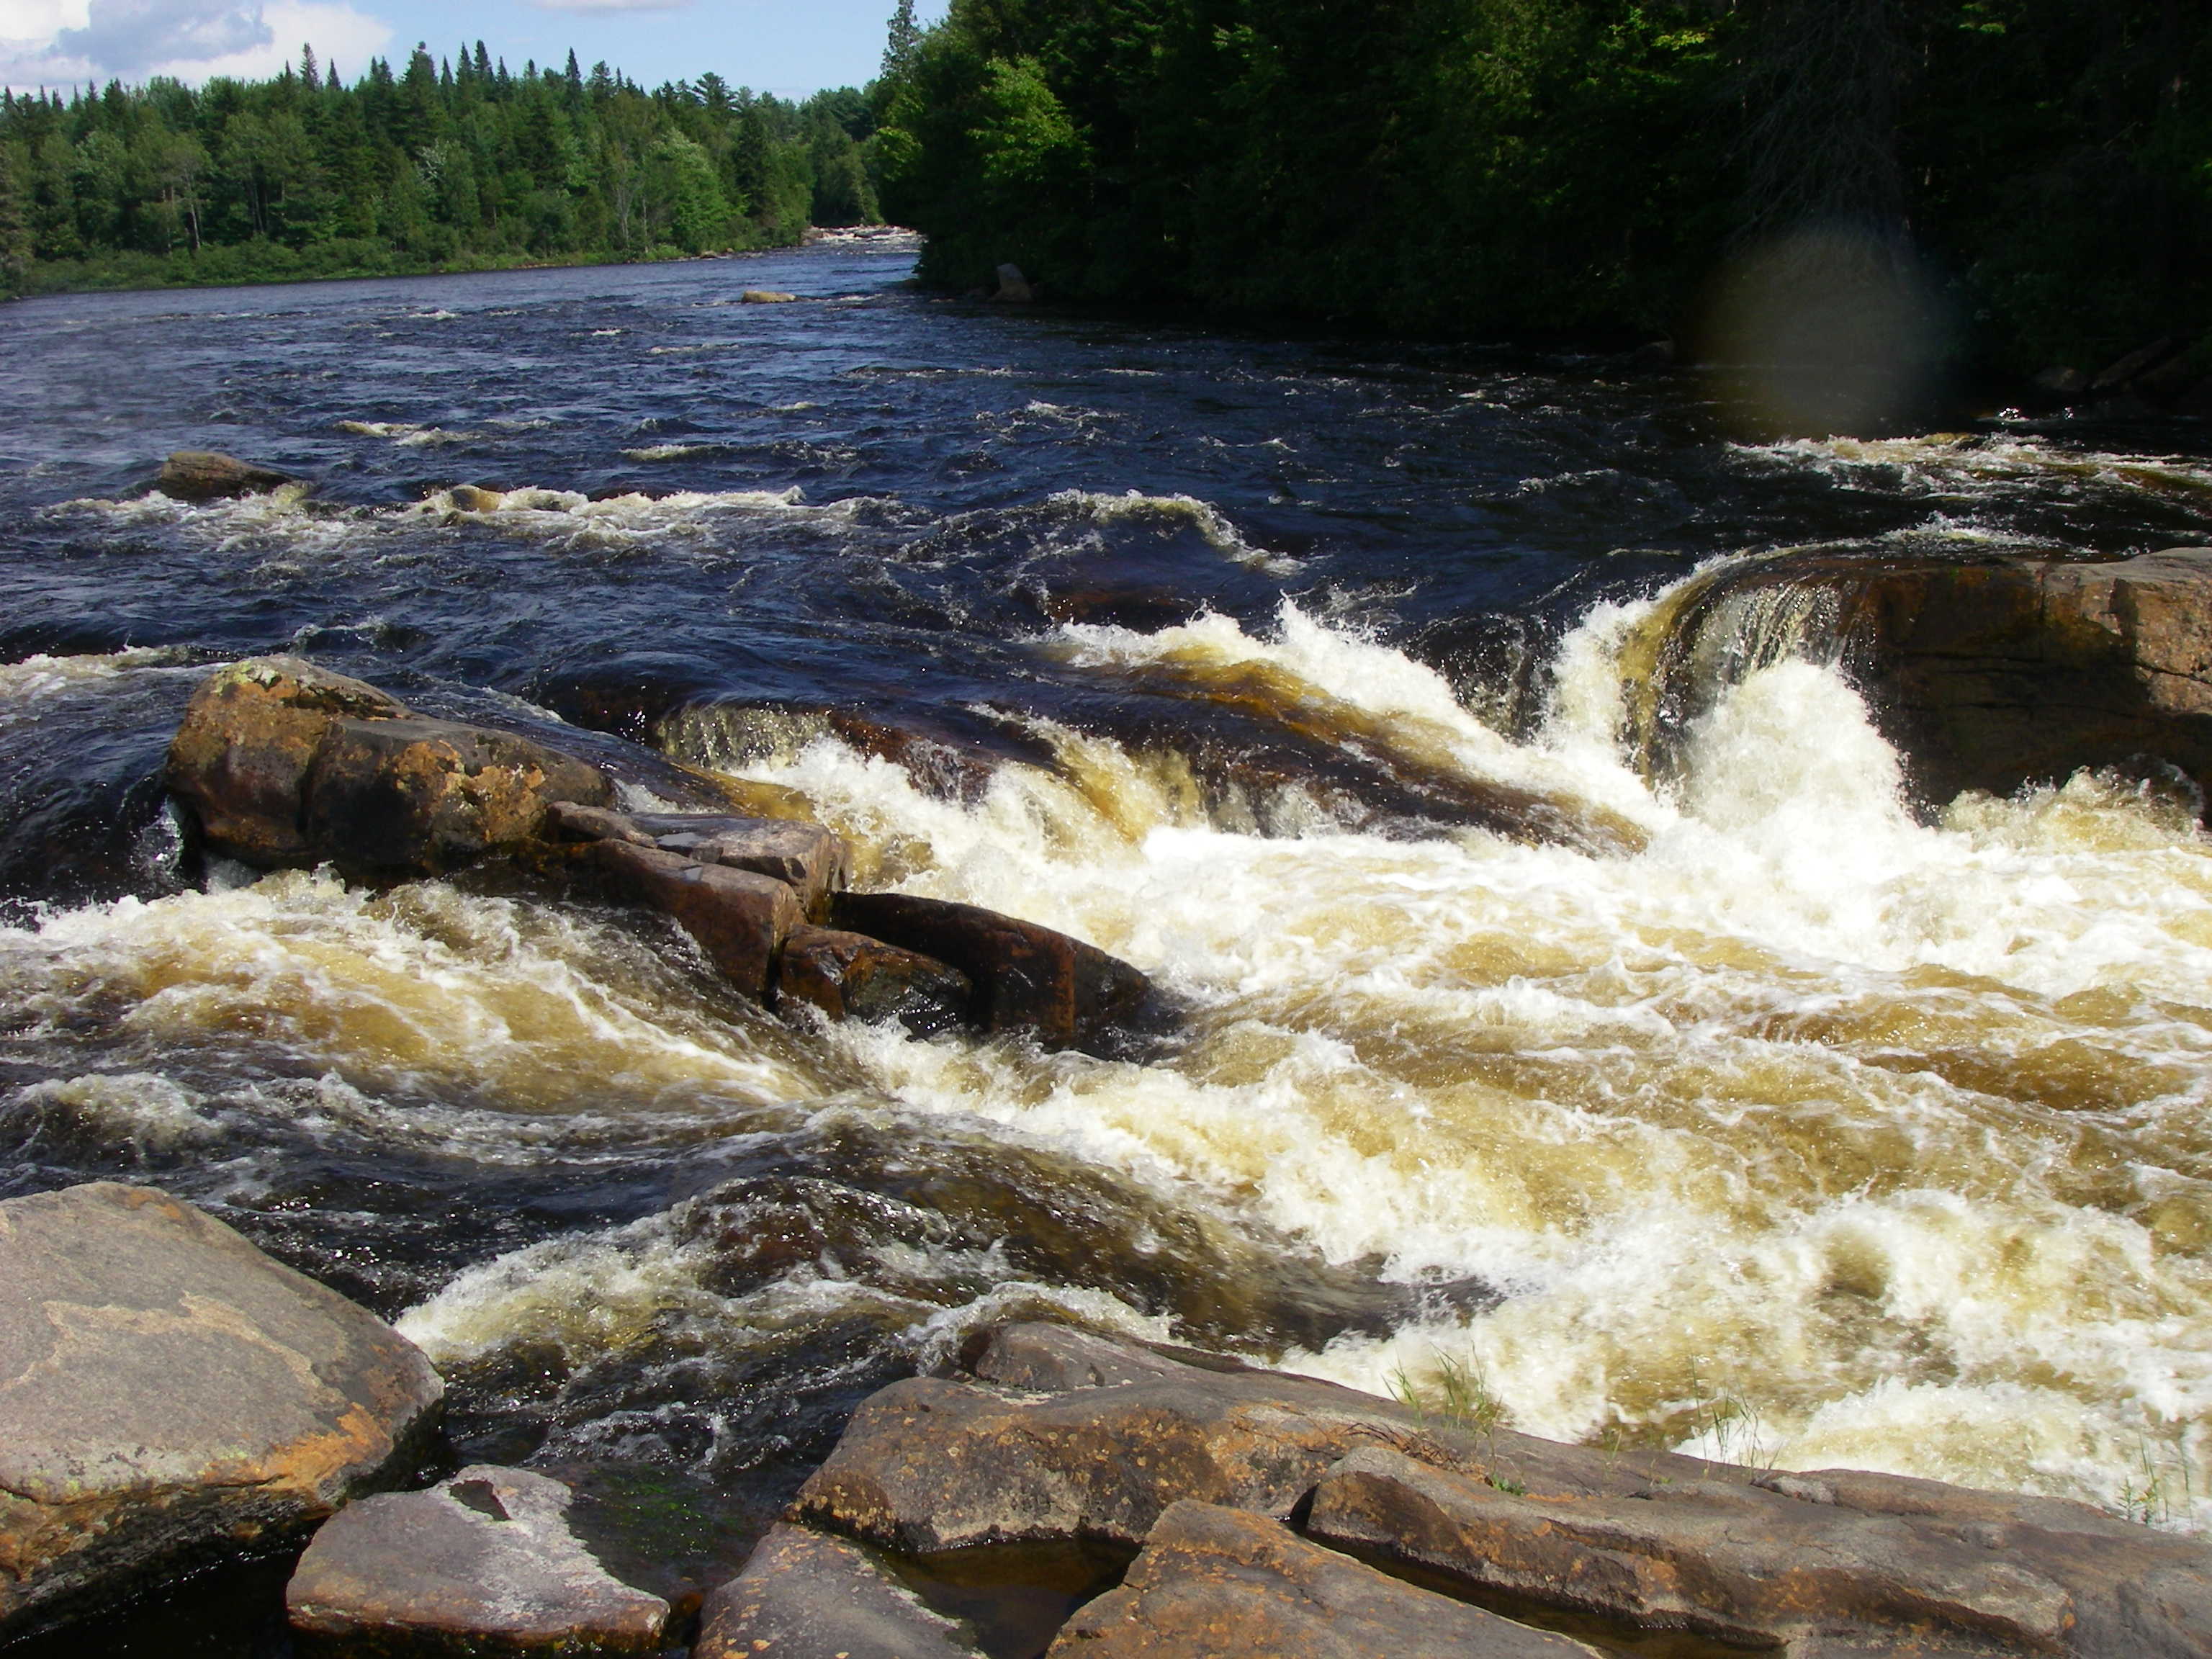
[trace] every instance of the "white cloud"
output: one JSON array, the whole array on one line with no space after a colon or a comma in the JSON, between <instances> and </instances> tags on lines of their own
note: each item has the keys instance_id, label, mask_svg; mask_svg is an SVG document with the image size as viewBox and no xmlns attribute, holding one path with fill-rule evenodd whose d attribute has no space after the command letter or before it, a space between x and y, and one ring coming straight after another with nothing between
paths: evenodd
<instances>
[{"instance_id":1,"label":"white cloud","mask_svg":"<svg viewBox=\"0 0 2212 1659\"><path fill-rule=\"evenodd\" d=\"M388 24L339 0L9 0L13 27L28 22L34 33L24 38L0 39L0 82L19 90L120 78L133 83L159 75L197 83L216 76L263 79L297 58L301 45L312 43L322 61L337 63L349 80L358 75L370 56L387 50L395 33Z\"/></svg>"}]
</instances>

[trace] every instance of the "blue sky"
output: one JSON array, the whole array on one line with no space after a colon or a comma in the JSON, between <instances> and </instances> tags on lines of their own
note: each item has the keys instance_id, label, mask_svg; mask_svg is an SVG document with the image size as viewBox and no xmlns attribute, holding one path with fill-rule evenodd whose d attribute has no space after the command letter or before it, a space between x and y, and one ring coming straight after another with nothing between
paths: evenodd
<instances>
[{"instance_id":1,"label":"blue sky","mask_svg":"<svg viewBox=\"0 0 2212 1659\"><path fill-rule=\"evenodd\" d=\"M878 64L893 0L0 0L0 82L17 88L165 74L197 83L213 75L267 76L309 42L350 82L373 55L403 57L419 39L440 57L479 38L518 70L527 58L559 65L573 46L585 67L601 58L649 85L714 70L730 82L791 96L870 79ZM923 21L941 16L947 0L919 0Z\"/></svg>"}]
</instances>

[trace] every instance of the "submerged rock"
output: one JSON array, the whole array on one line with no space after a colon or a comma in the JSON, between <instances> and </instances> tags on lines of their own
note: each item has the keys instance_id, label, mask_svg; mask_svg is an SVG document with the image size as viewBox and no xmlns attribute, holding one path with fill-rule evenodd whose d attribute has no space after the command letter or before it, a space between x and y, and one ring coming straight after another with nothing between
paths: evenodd
<instances>
[{"instance_id":1,"label":"submerged rock","mask_svg":"<svg viewBox=\"0 0 2212 1659\"><path fill-rule=\"evenodd\" d=\"M1140 970L1082 941L1040 926L975 906L907 895L844 893L832 902L833 924L950 963L967 975L975 987L975 1020L984 1030L1030 1032L1049 1047L1084 1047L1101 1042L1124 1027L1140 1012L1151 994L1150 981Z\"/></svg>"},{"instance_id":2,"label":"submerged rock","mask_svg":"<svg viewBox=\"0 0 2212 1659\"><path fill-rule=\"evenodd\" d=\"M290 475L221 453L184 451L168 456L154 486L158 492L185 501L201 501L268 493L295 481Z\"/></svg>"},{"instance_id":3,"label":"submerged rock","mask_svg":"<svg viewBox=\"0 0 2212 1659\"><path fill-rule=\"evenodd\" d=\"M799 297L794 293L783 291L755 289L744 291L740 296L741 302L750 304L775 304L795 302Z\"/></svg>"},{"instance_id":4,"label":"submerged rock","mask_svg":"<svg viewBox=\"0 0 2212 1659\"><path fill-rule=\"evenodd\" d=\"M981 1659L961 1626L933 1612L854 1544L788 1525L779 1525L762 1540L740 1577L716 1590L703 1607L701 1636L692 1659Z\"/></svg>"},{"instance_id":5,"label":"submerged rock","mask_svg":"<svg viewBox=\"0 0 2212 1659\"><path fill-rule=\"evenodd\" d=\"M349 872L436 873L530 842L540 831L548 805L558 800L604 805L612 787L599 769L511 732L421 717L381 690L292 656L246 659L216 672L193 696L169 751L165 782L191 811L212 849L262 868L333 862Z\"/></svg>"},{"instance_id":6,"label":"submerged rock","mask_svg":"<svg viewBox=\"0 0 2212 1659\"><path fill-rule=\"evenodd\" d=\"M1642 714L1643 738L1662 757L1671 736L1687 729L1719 688L1716 665L1735 660L1764 661L1792 648L1835 658L1863 690L1885 736L1902 750L1919 793L1938 806L1969 787L2006 795L2025 783L2059 782L2081 767L2177 768L2198 791L2212 794L2212 549L2183 548L2114 562L2011 556L1944 561L1811 553L1735 564L1718 570L1681 596L1658 648L1654 700Z\"/></svg>"},{"instance_id":7,"label":"submerged rock","mask_svg":"<svg viewBox=\"0 0 2212 1659\"><path fill-rule=\"evenodd\" d=\"M323 1528L301 1559L285 1594L289 1620L307 1658L404 1652L412 1656L571 1656L577 1659L657 1653L672 1610L666 1602L611 1577L570 1530L565 1515L573 1496L563 1484L523 1470L476 1465L428 1491L373 1497L351 1505Z\"/></svg>"},{"instance_id":8,"label":"submerged rock","mask_svg":"<svg viewBox=\"0 0 2212 1659\"><path fill-rule=\"evenodd\" d=\"M319 1522L356 1494L405 1474L436 1421L443 1386L422 1353L368 1312L268 1257L228 1226L155 1190L99 1183L0 1202L0 1639L76 1613L150 1580L280 1541Z\"/></svg>"},{"instance_id":9,"label":"submerged rock","mask_svg":"<svg viewBox=\"0 0 2212 1659\"><path fill-rule=\"evenodd\" d=\"M1062 1630L1048 1659L1258 1659L1259 1656L1299 1656L1299 1659L1600 1659L1592 1647L1413 1586L1300 1537L1280 1522L1235 1510L1182 1499L1164 1511L1121 1586L1081 1608Z\"/></svg>"},{"instance_id":10,"label":"submerged rock","mask_svg":"<svg viewBox=\"0 0 2212 1659\"><path fill-rule=\"evenodd\" d=\"M966 975L940 961L854 933L801 926L786 939L777 967L775 993L778 1002L798 1002L814 1006L833 1019L898 1020L917 1036L931 1036L963 1024L973 999L973 986Z\"/></svg>"}]
</instances>

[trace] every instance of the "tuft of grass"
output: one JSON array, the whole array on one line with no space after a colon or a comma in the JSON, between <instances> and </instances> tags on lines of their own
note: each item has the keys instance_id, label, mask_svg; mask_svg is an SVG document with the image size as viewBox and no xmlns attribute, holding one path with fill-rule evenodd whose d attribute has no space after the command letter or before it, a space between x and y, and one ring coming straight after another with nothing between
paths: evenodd
<instances>
[{"instance_id":1,"label":"tuft of grass","mask_svg":"<svg viewBox=\"0 0 2212 1659\"><path fill-rule=\"evenodd\" d=\"M1417 1383L1402 1365L1390 1375L1391 1395L1425 1419L1432 1416L1486 1437L1505 1424L1508 1413L1504 1405L1492 1391L1479 1359L1471 1355L1464 1358L1437 1352L1432 1376L1426 1383Z\"/></svg>"},{"instance_id":2,"label":"tuft of grass","mask_svg":"<svg viewBox=\"0 0 2212 1659\"><path fill-rule=\"evenodd\" d=\"M2185 1523L2193 1518L2196 1479L2191 1456L2178 1436L2172 1443L2154 1444L2147 1434L2138 1431L2136 1470L2122 1481L2118 1512L2125 1518L2147 1526L2170 1528L2179 1520Z\"/></svg>"}]
</instances>

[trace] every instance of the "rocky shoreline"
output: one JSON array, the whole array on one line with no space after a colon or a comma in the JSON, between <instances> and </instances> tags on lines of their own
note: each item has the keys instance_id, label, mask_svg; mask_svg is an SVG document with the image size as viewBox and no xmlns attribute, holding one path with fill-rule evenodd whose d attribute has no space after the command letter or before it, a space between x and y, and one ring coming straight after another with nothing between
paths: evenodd
<instances>
[{"instance_id":1,"label":"rocky shoreline","mask_svg":"<svg viewBox=\"0 0 2212 1659\"><path fill-rule=\"evenodd\" d=\"M237 1553L309 1539L285 1595L295 1650L304 1656L651 1655L688 1647L695 1659L992 1659L1006 1652L932 1595L965 1563L969 1583L1020 1581L1006 1552L1055 1550L1065 1615L1021 1650L1062 1659L1308 1655L1370 1659L1779 1652L1792 1659L2030 1655L2166 1659L2212 1653L2212 1547L2070 1504L1840 1469L1791 1474L1650 1452L1571 1446L1231 1359L1057 1325L1018 1322L974 1330L944 1369L872 1395L740 1573L693 1610L629 1587L607 1571L567 1523L568 1488L531 1471L472 1465L427 1486L441 1385L423 1356L370 1315L277 1264L205 1214L149 1189L100 1183L0 1204L0 1640L99 1613L161 1579Z\"/></svg>"}]
</instances>

